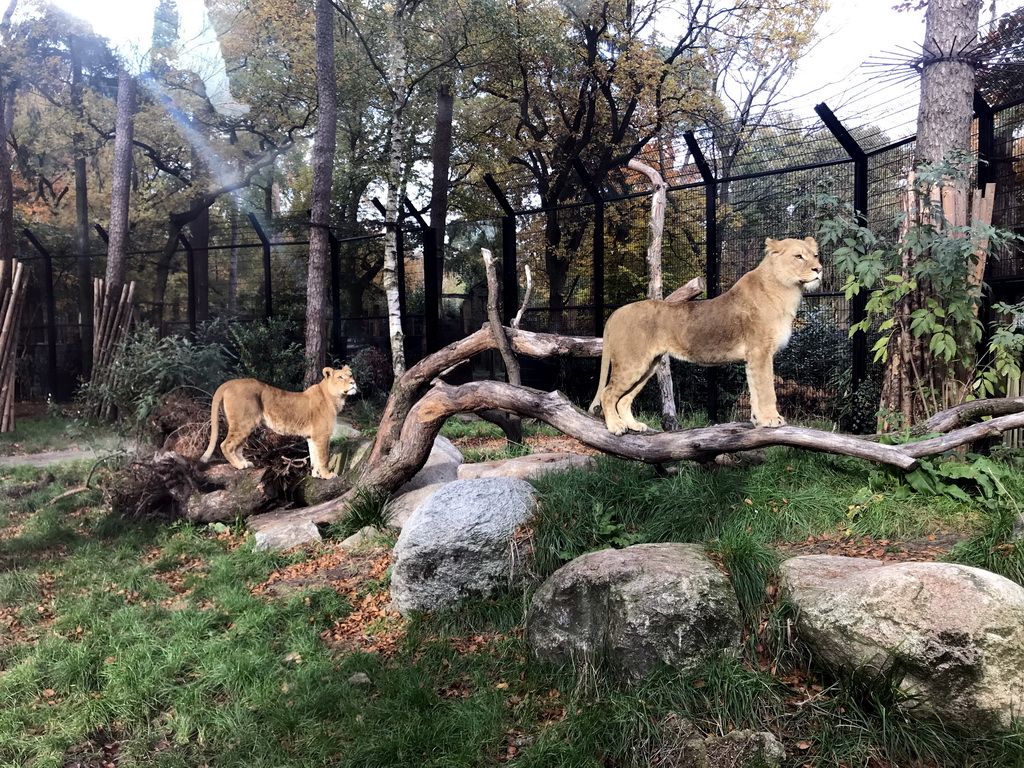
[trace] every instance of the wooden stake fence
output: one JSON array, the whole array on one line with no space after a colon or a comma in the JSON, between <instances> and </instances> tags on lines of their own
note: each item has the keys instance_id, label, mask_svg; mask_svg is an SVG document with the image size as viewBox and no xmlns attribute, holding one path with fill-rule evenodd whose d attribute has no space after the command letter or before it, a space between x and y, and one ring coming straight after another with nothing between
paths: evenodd
<instances>
[{"instance_id":1,"label":"wooden stake fence","mask_svg":"<svg viewBox=\"0 0 1024 768\"><path fill-rule=\"evenodd\" d=\"M98 383L110 388L117 382L114 364L118 347L125 340L132 321L132 303L135 287L134 281L122 287L119 298L114 302L113 296L108 294L104 280L97 277L94 281L94 299L93 324L94 330L92 379L94 383ZM112 404L106 404L95 415L108 419L114 416Z\"/></svg>"},{"instance_id":2,"label":"wooden stake fence","mask_svg":"<svg viewBox=\"0 0 1024 768\"><path fill-rule=\"evenodd\" d=\"M27 287L23 266L19 261L13 260L10 285L0 285L0 432L12 431L15 425L13 409L15 382L15 363L20 319Z\"/></svg>"}]
</instances>

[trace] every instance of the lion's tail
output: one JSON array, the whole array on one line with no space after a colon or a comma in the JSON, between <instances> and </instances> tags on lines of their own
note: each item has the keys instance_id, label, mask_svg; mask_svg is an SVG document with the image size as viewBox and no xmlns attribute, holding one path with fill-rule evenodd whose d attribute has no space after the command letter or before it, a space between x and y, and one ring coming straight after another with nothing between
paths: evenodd
<instances>
[{"instance_id":1,"label":"lion's tail","mask_svg":"<svg viewBox=\"0 0 1024 768\"><path fill-rule=\"evenodd\" d=\"M223 385L216 390L213 398L211 408L211 434L209 443L206 451L200 459L200 463L208 463L214 453L218 439L219 425L219 414L221 403L223 399Z\"/></svg>"},{"instance_id":2,"label":"lion's tail","mask_svg":"<svg viewBox=\"0 0 1024 768\"><path fill-rule=\"evenodd\" d=\"M601 405L603 390L608 381L610 366L610 361L609 344L605 342L602 349L600 372L597 391L593 400L588 409L589 413L596 416L601 414L602 409Z\"/></svg>"}]
</instances>

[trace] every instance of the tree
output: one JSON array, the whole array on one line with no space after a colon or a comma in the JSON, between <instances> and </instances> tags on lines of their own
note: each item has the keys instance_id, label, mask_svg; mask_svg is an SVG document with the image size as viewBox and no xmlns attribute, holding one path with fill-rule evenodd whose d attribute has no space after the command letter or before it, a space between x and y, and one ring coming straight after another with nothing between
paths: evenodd
<instances>
[{"instance_id":1,"label":"tree","mask_svg":"<svg viewBox=\"0 0 1024 768\"><path fill-rule=\"evenodd\" d=\"M520 2L509 4L505 15L502 44L495 46L498 60L486 75L477 79L478 87L496 101L495 108L510 112L503 135L515 152L508 160L528 174L545 212L544 265L548 280L551 329L557 332L563 327L571 259L584 240L587 228L579 222L565 221L557 209L581 190L575 164L582 163L593 182L601 186L612 169L626 164L669 125L690 119L707 102L707 90L700 86L698 51L701 34L708 26L729 17L734 10L697 2L683 7L657 0L643 4L620 2L536 5ZM669 41L651 40L656 17L677 12L680 31Z\"/></svg>"},{"instance_id":2,"label":"tree","mask_svg":"<svg viewBox=\"0 0 1024 768\"><path fill-rule=\"evenodd\" d=\"M951 160L958 151L961 159L953 161L960 167L946 180L935 180L947 192L935 192L963 202L962 213L953 215L951 208L944 209L942 223L934 218L937 211L928 203L921 207L911 203L905 232L930 232L956 237L951 229L971 224L966 214L966 174L962 173L970 144L970 132L973 116L975 65L972 49L976 40L981 0L930 0L927 7L925 37L922 52L921 92L915 160L917 168ZM928 401L943 401L953 390L966 391L963 387L948 388L947 380L964 377L954 369L940 363L934 344L930 344L913 328L921 329L920 318L932 305L941 307L949 297L937 295L938 285L926 279L927 265L918 262L939 257L929 249L941 247L937 243L925 250L904 241L901 276L908 289L894 308L895 330L890 337L880 404L883 414L894 414L911 424L924 420L929 411ZM944 392L935 393L935 375L938 370L941 385ZM953 339L953 345L970 344L970 339ZM933 192L928 188L919 193L929 199ZM980 294L980 278L976 287Z\"/></svg>"},{"instance_id":3,"label":"tree","mask_svg":"<svg viewBox=\"0 0 1024 768\"><path fill-rule=\"evenodd\" d=\"M334 13L330 0L316 0L316 31L317 118L313 152L313 181L311 193L311 209L309 259L307 282L307 310L305 336L307 362L305 376L305 386L311 386L319 381L326 359L326 337L327 271L329 251L332 175L335 159L337 120L337 94L335 72Z\"/></svg>"},{"instance_id":4,"label":"tree","mask_svg":"<svg viewBox=\"0 0 1024 768\"><path fill-rule=\"evenodd\" d=\"M114 160L110 209L105 287L107 298L115 301L125 282L127 263L127 248L129 224L129 205L131 185L132 157L138 82L137 77L129 71L129 65L122 61L119 66L116 121L114 131Z\"/></svg>"},{"instance_id":5,"label":"tree","mask_svg":"<svg viewBox=\"0 0 1024 768\"><path fill-rule=\"evenodd\" d=\"M0 19L0 42L5 53L0 53L0 293L5 289L11 278L12 269L11 265L14 257L13 219L14 203L12 171L12 160L8 145L13 117L13 103L18 81L12 76L12 64L9 58L9 48L13 13L17 6L17 0L9 0Z\"/></svg>"},{"instance_id":6,"label":"tree","mask_svg":"<svg viewBox=\"0 0 1024 768\"><path fill-rule=\"evenodd\" d=\"M393 372L397 378L405 371L404 333L401 324L402 309L399 299L397 233L402 217L402 203L415 158L411 157L411 146L419 121L410 114L416 106L415 98L434 73L450 64L465 44L452 45L449 34L438 34L440 28L431 28L427 18L425 26L416 26L423 0L399 0L384 9L387 14L387 27L374 30L365 15L361 18L356 9L339 3L334 4L360 40L367 58L385 92L387 130L383 142L385 198L384 205L385 245L381 272L386 299ZM378 37L378 45L373 44L374 32Z\"/></svg>"}]
</instances>

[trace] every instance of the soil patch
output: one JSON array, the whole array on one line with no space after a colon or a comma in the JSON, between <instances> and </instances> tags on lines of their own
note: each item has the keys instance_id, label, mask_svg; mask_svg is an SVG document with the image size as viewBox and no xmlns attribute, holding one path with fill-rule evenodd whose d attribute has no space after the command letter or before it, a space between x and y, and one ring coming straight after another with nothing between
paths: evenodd
<instances>
[{"instance_id":1,"label":"soil patch","mask_svg":"<svg viewBox=\"0 0 1024 768\"><path fill-rule=\"evenodd\" d=\"M338 655L358 651L375 653L388 658L396 652L398 643L405 634L405 621L392 609L389 591L383 588L384 580L391 563L391 549L384 547L370 547L345 550L333 542L323 546L307 560L272 573L266 582L253 590L255 594L276 598L287 597L306 589L329 588L344 596L352 607L352 611L321 632L321 638Z\"/></svg>"},{"instance_id":2,"label":"soil patch","mask_svg":"<svg viewBox=\"0 0 1024 768\"><path fill-rule=\"evenodd\" d=\"M874 559L889 563L906 562L929 562L938 560L951 551L956 544L968 538L965 534L954 532L945 532L912 539L875 539L866 536L853 538L834 535L813 536L802 542L778 543L775 548L786 557L805 555L828 555Z\"/></svg>"}]
</instances>

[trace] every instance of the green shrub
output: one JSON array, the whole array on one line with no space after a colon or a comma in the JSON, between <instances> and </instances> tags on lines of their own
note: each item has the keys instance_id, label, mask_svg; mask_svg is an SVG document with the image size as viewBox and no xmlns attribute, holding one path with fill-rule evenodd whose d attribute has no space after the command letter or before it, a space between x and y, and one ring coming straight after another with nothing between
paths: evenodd
<instances>
[{"instance_id":1,"label":"green shrub","mask_svg":"<svg viewBox=\"0 0 1024 768\"><path fill-rule=\"evenodd\" d=\"M113 409L120 420L130 428L139 428L158 407L163 397L176 388L188 386L207 391L215 389L226 377L227 357L221 344L202 340L192 341L177 334L159 338L156 329L147 325L139 325L120 346L114 358L110 377L99 377L82 385L77 395L78 404L88 413L101 413Z\"/></svg>"},{"instance_id":2,"label":"green shrub","mask_svg":"<svg viewBox=\"0 0 1024 768\"><path fill-rule=\"evenodd\" d=\"M295 391L302 390L306 362L304 347L301 342L301 331L295 322L289 319L275 317L259 321L231 324L227 330L227 340L231 354L235 361L231 368L231 378L253 378L282 389Z\"/></svg>"}]
</instances>

